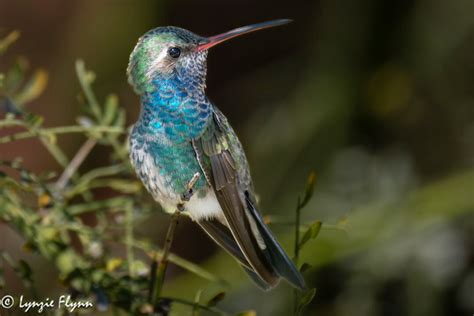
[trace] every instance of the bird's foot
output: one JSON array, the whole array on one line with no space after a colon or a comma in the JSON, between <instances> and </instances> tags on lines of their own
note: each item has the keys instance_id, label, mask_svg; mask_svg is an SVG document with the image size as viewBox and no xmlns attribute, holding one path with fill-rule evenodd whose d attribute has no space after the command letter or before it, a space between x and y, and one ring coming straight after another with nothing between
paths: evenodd
<instances>
[{"instance_id":1,"label":"bird's foot","mask_svg":"<svg viewBox=\"0 0 474 316\"><path fill-rule=\"evenodd\" d=\"M200 176L200 174L199 173L195 173L187 185L187 192L183 193L181 196L181 200L184 202L186 202L190 200L194 193L194 192L193 188Z\"/></svg>"},{"instance_id":2,"label":"bird's foot","mask_svg":"<svg viewBox=\"0 0 474 316\"><path fill-rule=\"evenodd\" d=\"M200 174L196 172L188 183L186 189L188 190L182 194L181 195L181 203L177 203L177 209L181 212L185 210L185 203L189 201L194 194L194 192L193 188L200 176Z\"/></svg>"},{"instance_id":3,"label":"bird's foot","mask_svg":"<svg viewBox=\"0 0 474 316\"><path fill-rule=\"evenodd\" d=\"M194 193L193 189L192 188L190 189L186 192L181 195L181 200L185 202L188 202L190 200Z\"/></svg>"},{"instance_id":4,"label":"bird's foot","mask_svg":"<svg viewBox=\"0 0 474 316\"><path fill-rule=\"evenodd\" d=\"M180 212L184 212L185 210L185 208L184 203L178 203L177 206L177 210Z\"/></svg>"}]
</instances>

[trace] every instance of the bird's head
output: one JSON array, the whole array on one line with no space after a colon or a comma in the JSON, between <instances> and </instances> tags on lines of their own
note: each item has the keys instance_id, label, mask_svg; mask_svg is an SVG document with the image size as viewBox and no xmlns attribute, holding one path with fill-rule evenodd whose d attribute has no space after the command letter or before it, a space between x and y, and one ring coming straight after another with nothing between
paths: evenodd
<instances>
[{"instance_id":1,"label":"bird's head","mask_svg":"<svg viewBox=\"0 0 474 316\"><path fill-rule=\"evenodd\" d=\"M151 30L141 37L135 47L130 57L127 73L129 82L134 88L137 93L141 94L153 89L153 81L162 79L177 78L179 82L201 89L205 88L206 65L207 53L208 49L229 39L251 32L288 23L292 20L281 19L238 28L219 35L208 37L203 37L181 28L171 26L163 27L159 27Z\"/></svg>"}]
</instances>

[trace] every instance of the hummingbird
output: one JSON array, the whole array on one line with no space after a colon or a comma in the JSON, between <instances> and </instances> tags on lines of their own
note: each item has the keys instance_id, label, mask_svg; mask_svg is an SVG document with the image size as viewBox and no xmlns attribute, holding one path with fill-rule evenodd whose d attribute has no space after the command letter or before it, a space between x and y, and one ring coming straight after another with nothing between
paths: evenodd
<instances>
[{"instance_id":1,"label":"hummingbird","mask_svg":"<svg viewBox=\"0 0 474 316\"><path fill-rule=\"evenodd\" d=\"M242 145L226 117L209 99L206 94L207 55L210 48L232 38L255 31L286 24L292 20L280 19L241 27L212 37L203 37L184 29L172 26L158 27L149 31L141 37L131 53L127 70L128 81L140 98L141 106L139 117L130 134L130 158L137 175L149 192L168 214L178 209L184 211L220 246L236 259L255 283L263 290L268 290L276 286L283 277L296 288L305 289L305 283L300 273L264 222L258 210L256 198L247 160Z\"/></svg>"}]
</instances>

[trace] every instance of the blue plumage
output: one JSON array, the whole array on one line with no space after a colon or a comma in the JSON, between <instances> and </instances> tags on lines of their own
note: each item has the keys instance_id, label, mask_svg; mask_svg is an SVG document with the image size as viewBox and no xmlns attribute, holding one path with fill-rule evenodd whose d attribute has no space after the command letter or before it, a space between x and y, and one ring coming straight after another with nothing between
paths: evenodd
<instances>
[{"instance_id":1,"label":"blue plumage","mask_svg":"<svg viewBox=\"0 0 474 316\"><path fill-rule=\"evenodd\" d=\"M141 169L142 163L139 158L140 156L133 151L142 151L149 155L159 170L159 175L164 178L164 184L173 195L179 195L186 192L186 186L195 173L203 173L195 157L195 152L189 140L197 138L202 134L210 120L212 110L212 106L203 93L196 90L196 85L185 85L177 73L163 78L155 78L152 82L152 87L141 98L142 107L139 119L133 129L131 136L132 152L131 157L137 169ZM205 177L201 176L193 188L198 191L206 186ZM142 172L138 174L146 185L151 179ZM153 187L149 183L147 187Z\"/></svg>"}]
</instances>

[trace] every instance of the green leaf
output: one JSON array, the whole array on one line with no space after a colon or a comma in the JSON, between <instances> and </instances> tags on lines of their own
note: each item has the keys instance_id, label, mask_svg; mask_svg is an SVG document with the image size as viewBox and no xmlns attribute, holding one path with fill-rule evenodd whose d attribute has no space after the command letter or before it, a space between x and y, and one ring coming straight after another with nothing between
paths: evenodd
<instances>
[{"instance_id":1,"label":"green leaf","mask_svg":"<svg viewBox=\"0 0 474 316\"><path fill-rule=\"evenodd\" d=\"M217 304L225 298L225 292L220 292L217 294L208 301L207 306L209 307L213 307L217 305Z\"/></svg>"},{"instance_id":2,"label":"green leaf","mask_svg":"<svg viewBox=\"0 0 474 316\"><path fill-rule=\"evenodd\" d=\"M23 105L37 98L44 90L47 84L48 80L48 75L46 71L40 69L35 72L30 80L26 84L22 90L17 94L16 94L14 98L14 102L19 105Z\"/></svg>"},{"instance_id":3,"label":"green leaf","mask_svg":"<svg viewBox=\"0 0 474 316\"><path fill-rule=\"evenodd\" d=\"M304 197L302 201L299 205L300 208L302 208L309 202L313 195L315 186L316 184L316 174L315 172L311 172L308 177L307 182L305 189L305 193Z\"/></svg>"},{"instance_id":4,"label":"green leaf","mask_svg":"<svg viewBox=\"0 0 474 316\"><path fill-rule=\"evenodd\" d=\"M86 99L88 108L98 121L102 116L102 111L95 95L93 91L91 86L95 78L95 74L91 71L86 70L84 60L76 60L76 70L77 76L81 85L84 95Z\"/></svg>"},{"instance_id":5,"label":"green leaf","mask_svg":"<svg viewBox=\"0 0 474 316\"><path fill-rule=\"evenodd\" d=\"M118 179L113 179L111 180L103 180L104 184L112 189L116 190L123 193L135 193L140 191L141 189L141 185L138 181L134 181Z\"/></svg>"},{"instance_id":6,"label":"green leaf","mask_svg":"<svg viewBox=\"0 0 474 316\"><path fill-rule=\"evenodd\" d=\"M202 289L199 289L196 293L194 301L197 304L193 306L192 312L192 316L199 316L199 309L198 305L200 304L201 295L203 291Z\"/></svg>"},{"instance_id":7,"label":"green leaf","mask_svg":"<svg viewBox=\"0 0 474 316\"><path fill-rule=\"evenodd\" d=\"M126 114L125 109L121 108L120 108L118 112L117 116L113 124L114 126L118 126L121 127L125 126L126 120Z\"/></svg>"},{"instance_id":8,"label":"green leaf","mask_svg":"<svg viewBox=\"0 0 474 316\"><path fill-rule=\"evenodd\" d=\"M37 233L37 238L42 241L53 241L57 240L60 233L57 227L51 226L42 225L38 228Z\"/></svg>"},{"instance_id":9,"label":"green leaf","mask_svg":"<svg viewBox=\"0 0 474 316\"><path fill-rule=\"evenodd\" d=\"M20 36L20 32L18 31L12 31L4 38L0 40L0 54L4 53L8 48L8 47L16 41Z\"/></svg>"},{"instance_id":10,"label":"green leaf","mask_svg":"<svg viewBox=\"0 0 474 316\"><path fill-rule=\"evenodd\" d=\"M299 303L299 308L300 310L311 302L314 298L316 292L316 288L313 288L305 292L303 296L301 296Z\"/></svg>"},{"instance_id":11,"label":"green leaf","mask_svg":"<svg viewBox=\"0 0 474 316\"><path fill-rule=\"evenodd\" d=\"M24 79L24 75L29 67L28 61L24 58L21 57L16 60L14 65L9 69L6 75L4 82L4 87L6 95L14 95L15 93L20 87Z\"/></svg>"},{"instance_id":12,"label":"green leaf","mask_svg":"<svg viewBox=\"0 0 474 316\"><path fill-rule=\"evenodd\" d=\"M142 261L138 260L134 260L132 264L131 265L131 270L132 270L134 275L143 276L147 276L149 273L149 266L147 265Z\"/></svg>"},{"instance_id":13,"label":"green leaf","mask_svg":"<svg viewBox=\"0 0 474 316\"><path fill-rule=\"evenodd\" d=\"M301 239L299 244L299 248L301 248L311 239L315 239L318 235L321 229L322 223L320 220L313 222L310 226L306 231Z\"/></svg>"},{"instance_id":14,"label":"green leaf","mask_svg":"<svg viewBox=\"0 0 474 316\"><path fill-rule=\"evenodd\" d=\"M105 111L102 118L102 123L105 125L110 125L118 115L118 99L116 95L112 94L107 96L107 98L105 102Z\"/></svg>"},{"instance_id":15,"label":"green leaf","mask_svg":"<svg viewBox=\"0 0 474 316\"><path fill-rule=\"evenodd\" d=\"M72 250L66 250L59 254L57 258L56 259L56 264L61 273L61 277L65 277L70 273L77 267L79 262L77 261L78 257L76 256Z\"/></svg>"},{"instance_id":16,"label":"green leaf","mask_svg":"<svg viewBox=\"0 0 474 316\"><path fill-rule=\"evenodd\" d=\"M43 117L40 116L32 113L27 113L25 116L25 120L27 124L31 127L38 127L42 125L43 121Z\"/></svg>"}]
</instances>

